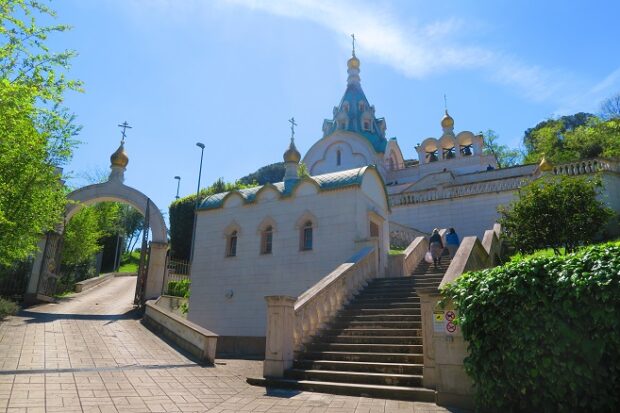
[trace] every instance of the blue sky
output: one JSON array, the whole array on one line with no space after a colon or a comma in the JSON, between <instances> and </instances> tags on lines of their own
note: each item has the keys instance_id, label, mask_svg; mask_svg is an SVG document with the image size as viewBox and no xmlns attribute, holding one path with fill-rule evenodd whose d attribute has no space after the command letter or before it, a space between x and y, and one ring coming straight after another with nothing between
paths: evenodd
<instances>
[{"instance_id":1,"label":"blue sky","mask_svg":"<svg viewBox=\"0 0 620 413\"><path fill-rule=\"evenodd\" d=\"M346 84L346 61L351 54L350 33L355 33L363 87L378 116L386 117L389 137L397 137L406 158L415 158L414 144L439 133L445 92L456 131L494 129L504 143L517 148L524 130L549 117L584 111L596 112L602 99L620 91L620 57L616 44L620 31L616 18L620 13L620 4L613 1L401 1L363 0L271 1L217 0L62 0L51 3L58 13L58 21L72 25L74 30L51 39L54 47L78 50L70 75L85 82L85 94L68 93L66 102L83 128L74 158L65 168L72 186L84 185L81 175L109 169L109 156L119 144L120 132L116 125L126 120L133 126L125 145L130 159L125 183L143 191L165 212L176 191L175 175L181 176L181 196L196 192L200 150L194 145L198 140L206 144L202 182L207 185L219 177L232 181L268 163L280 161L290 135L287 119L294 115L298 123L296 144L303 154L321 135L322 122L340 100Z\"/></svg>"}]
</instances>

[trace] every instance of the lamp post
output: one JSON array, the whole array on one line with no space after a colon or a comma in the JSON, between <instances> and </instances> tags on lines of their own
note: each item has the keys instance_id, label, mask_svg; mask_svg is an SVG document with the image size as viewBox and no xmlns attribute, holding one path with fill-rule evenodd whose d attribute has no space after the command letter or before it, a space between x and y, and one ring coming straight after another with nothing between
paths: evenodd
<instances>
[{"instance_id":1,"label":"lamp post","mask_svg":"<svg viewBox=\"0 0 620 413\"><path fill-rule=\"evenodd\" d=\"M197 220L197 211L199 203L199 197L200 185L202 169L203 157L205 146L203 143L197 141L196 146L201 148L201 154L199 172L197 189L196 193L196 197L194 214L193 229L191 242L190 257L190 265L193 266L193 262L195 241Z\"/></svg>"},{"instance_id":2,"label":"lamp post","mask_svg":"<svg viewBox=\"0 0 620 413\"><path fill-rule=\"evenodd\" d=\"M176 195L175 199L179 199L179 193L181 177L179 176L175 176L174 179L178 180L177 185Z\"/></svg>"}]
</instances>

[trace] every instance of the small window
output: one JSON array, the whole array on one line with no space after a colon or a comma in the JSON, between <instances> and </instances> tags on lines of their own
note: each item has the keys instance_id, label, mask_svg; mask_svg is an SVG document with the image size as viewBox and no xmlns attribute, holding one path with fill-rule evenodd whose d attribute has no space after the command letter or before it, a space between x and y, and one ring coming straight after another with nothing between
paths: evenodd
<instances>
[{"instance_id":1,"label":"small window","mask_svg":"<svg viewBox=\"0 0 620 413\"><path fill-rule=\"evenodd\" d=\"M267 226L263 232L262 231L261 242L261 254L271 254L272 252L273 238L273 230L272 226Z\"/></svg>"},{"instance_id":2,"label":"small window","mask_svg":"<svg viewBox=\"0 0 620 413\"><path fill-rule=\"evenodd\" d=\"M365 106L363 101L360 101L359 104L359 111L362 112L365 110Z\"/></svg>"},{"instance_id":3,"label":"small window","mask_svg":"<svg viewBox=\"0 0 620 413\"><path fill-rule=\"evenodd\" d=\"M341 164L341 151L339 150L337 150L336 155L336 162L337 166L340 166Z\"/></svg>"},{"instance_id":4,"label":"small window","mask_svg":"<svg viewBox=\"0 0 620 413\"><path fill-rule=\"evenodd\" d=\"M372 221L370 221L370 236L373 237L379 237L379 225L376 223Z\"/></svg>"},{"instance_id":5,"label":"small window","mask_svg":"<svg viewBox=\"0 0 620 413\"><path fill-rule=\"evenodd\" d=\"M311 221L307 221L304 225L302 229L301 238L301 250L307 251L313 249L313 227Z\"/></svg>"},{"instance_id":6,"label":"small window","mask_svg":"<svg viewBox=\"0 0 620 413\"><path fill-rule=\"evenodd\" d=\"M344 112L348 112L349 110L349 106L348 102L346 102L343 104L343 108Z\"/></svg>"},{"instance_id":7,"label":"small window","mask_svg":"<svg viewBox=\"0 0 620 413\"><path fill-rule=\"evenodd\" d=\"M364 120L363 123L363 129L366 131L370 131L370 121L368 120Z\"/></svg>"},{"instance_id":8,"label":"small window","mask_svg":"<svg viewBox=\"0 0 620 413\"><path fill-rule=\"evenodd\" d=\"M236 256L237 244L238 235L237 231L233 231L228 238L227 247L227 255L228 257L232 257Z\"/></svg>"},{"instance_id":9,"label":"small window","mask_svg":"<svg viewBox=\"0 0 620 413\"><path fill-rule=\"evenodd\" d=\"M345 120L338 120L337 125L338 123L338 129L345 129L346 123L345 125Z\"/></svg>"}]
</instances>

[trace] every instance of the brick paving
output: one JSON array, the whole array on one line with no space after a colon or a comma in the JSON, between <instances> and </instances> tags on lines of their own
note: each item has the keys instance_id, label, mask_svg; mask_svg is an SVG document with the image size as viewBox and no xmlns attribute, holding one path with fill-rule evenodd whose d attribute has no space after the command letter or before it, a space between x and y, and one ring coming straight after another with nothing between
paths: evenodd
<instances>
[{"instance_id":1,"label":"brick paving","mask_svg":"<svg viewBox=\"0 0 620 413\"><path fill-rule=\"evenodd\" d=\"M133 278L117 278L91 290L71 297L59 304L49 304L28 309L0 323L0 411L15 412L296 412L370 413L389 412L449 412L434 404L343 396L289 390L267 389L248 385L245 380L248 375L261 375L262 361L221 359L213 366L201 366L185 357L145 328L130 311Z\"/></svg>"}]
</instances>

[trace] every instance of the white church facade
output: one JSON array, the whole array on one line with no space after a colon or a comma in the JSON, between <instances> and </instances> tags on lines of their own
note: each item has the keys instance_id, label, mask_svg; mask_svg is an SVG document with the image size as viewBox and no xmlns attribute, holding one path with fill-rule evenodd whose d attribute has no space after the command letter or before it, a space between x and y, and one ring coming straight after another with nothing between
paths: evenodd
<instances>
[{"instance_id":1,"label":"white church facade","mask_svg":"<svg viewBox=\"0 0 620 413\"><path fill-rule=\"evenodd\" d=\"M365 246L376 247L378 277L385 274L391 237L426 234L437 228L454 227L461 237L471 235L482 237L484 231L492 228L498 217L497 206L509 203L524 184L545 174L587 174L599 171L603 174L607 203L616 211L620 211L620 163L611 161L597 160L555 167L543 161L540 165L526 165L499 169L493 155L485 155L483 137L468 131L455 132L453 118L446 112L441 122L441 136L425 138L415 149L418 161L406 161L396 138L386 139L387 120L378 117L361 88L359 59L354 55L349 59L347 87L341 102L333 109L332 118L323 122L323 135L307 152L302 160L293 140L284 155L286 170L283 182L210 196L203 201L198 210L188 319L219 335L218 354L262 354L265 348L266 314L265 296L299 296ZM297 173L300 160L304 163L310 176L299 177Z\"/></svg>"}]
</instances>

